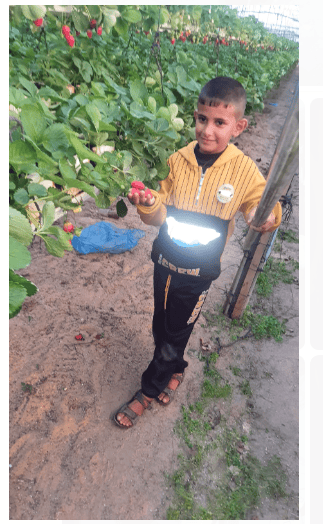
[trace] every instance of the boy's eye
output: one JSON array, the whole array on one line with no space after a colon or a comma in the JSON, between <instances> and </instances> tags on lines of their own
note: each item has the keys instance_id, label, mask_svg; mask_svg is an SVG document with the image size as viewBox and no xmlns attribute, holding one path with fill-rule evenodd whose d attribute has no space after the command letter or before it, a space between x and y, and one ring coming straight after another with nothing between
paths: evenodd
<instances>
[{"instance_id":1,"label":"boy's eye","mask_svg":"<svg viewBox=\"0 0 323 524\"><path fill-rule=\"evenodd\" d=\"M218 121L217 122L218 125L223 125L224 123L224 122L220 120Z\"/></svg>"}]
</instances>

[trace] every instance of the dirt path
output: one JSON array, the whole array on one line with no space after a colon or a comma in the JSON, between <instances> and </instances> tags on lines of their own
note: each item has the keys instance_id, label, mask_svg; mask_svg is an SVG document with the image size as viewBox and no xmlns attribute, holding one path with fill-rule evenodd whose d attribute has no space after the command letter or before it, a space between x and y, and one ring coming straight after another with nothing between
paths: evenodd
<instances>
[{"instance_id":1,"label":"dirt path","mask_svg":"<svg viewBox=\"0 0 323 524\"><path fill-rule=\"evenodd\" d=\"M140 376L153 355L153 340L151 335L153 266L150 257L150 248L158 229L143 225L132 205L125 219L107 219L107 210L97 209L90 198L76 219L78 226L85 227L103 220L111 221L121 228L138 228L146 232L133 251L118 255L67 253L62 260L50 256L36 239L32 247L32 264L20 272L38 286L40 292L26 301L19 315L10 321L10 519L19 520L164 520L171 500L165 486L163 472L174 472L181 443L173 429L182 407L198 398L203 377L202 363L196 357L200 338L211 341L212 329L205 330L201 316L189 344L190 352L186 379L178 392L177 399L167 410L156 404L131 431L122 431L110 420L111 414L140 387ZM226 402L217 405L229 424L231 419L247 422L250 450L262 461L268 454L279 456L288 475L287 486L290 497L281 501L263 500L252 518L265 519L297 519L298 500L298 283L278 285L268 305L277 318L287 318L287 331L282 343L250 340L222 351L218 361L219 369L224 375L237 357L253 392L251 409L246 412L246 400L231 403L229 413ZM291 99L295 78L290 74L268 98L263 115L255 115L256 124L236 140L240 148L257 162L262 173L266 175ZM224 258L222 275L211 287L204 309L222 304L242 257L240 241L244 227L243 219L239 217L234 237L230 242ZM298 233L298 176L294 184L294 212L288 227ZM298 259L297 244L284 243L282 257ZM83 333L84 341L74 340L78 333ZM32 391L24 390L22 384L32 385Z\"/></svg>"}]
</instances>

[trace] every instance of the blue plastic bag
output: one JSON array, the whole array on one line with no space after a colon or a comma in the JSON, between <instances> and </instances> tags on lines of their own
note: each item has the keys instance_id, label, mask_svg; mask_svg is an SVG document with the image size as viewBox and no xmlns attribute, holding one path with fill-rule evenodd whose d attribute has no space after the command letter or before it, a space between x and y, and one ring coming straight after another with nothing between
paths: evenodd
<instances>
[{"instance_id":1,"label":"blue plastic bag","mask_svg":"<svg viewBox=\"0 0 323 524\"><path fill-rule=\"evenodd\" d=\"M112 224L102 221L83 229L80 236L74 236L72 240L72 245L74 249L83 254L98 252L111 253L115 254L124 252L131 249L137 245L139 239L145 236L145 232L138 229L121 229Z\"/></svg>"}]
</instances>

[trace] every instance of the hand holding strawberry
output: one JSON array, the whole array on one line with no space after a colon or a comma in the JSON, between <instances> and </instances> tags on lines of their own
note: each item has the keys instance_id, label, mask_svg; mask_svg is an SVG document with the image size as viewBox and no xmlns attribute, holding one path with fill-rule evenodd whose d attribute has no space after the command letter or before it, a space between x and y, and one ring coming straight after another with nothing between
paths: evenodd
<instances>
[{"instance_id":1,"label":"hand holding strawberry","mask_svg":"<svg viewBox=\"0 0 323 524\"><path fill-rule=\"evenodd\" d=\"M155 203L155 199L151 192L149 188L146 188L142 182L138 181L131 182L131 188L128 194L129 201L136 205L142 205L151 206Z\"/></svg>"}]
</instances>

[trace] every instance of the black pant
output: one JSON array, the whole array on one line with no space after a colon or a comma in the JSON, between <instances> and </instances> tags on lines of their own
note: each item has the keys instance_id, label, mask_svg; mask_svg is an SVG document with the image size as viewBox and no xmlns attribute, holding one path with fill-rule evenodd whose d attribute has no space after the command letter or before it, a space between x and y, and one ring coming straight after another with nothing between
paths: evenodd
<instances>
[{"instance_id":1,"label":"black pant","mask_svg":"<svg viewBox=\"0 0 323 524\"><path fill-rule=\"evenodd\" d=\"M182 373L188 364L183 358L185 349L194 326L198 318L212 280L202 280L198 277L194 277L172 273L161 265L155 263L154 278L154 300L153 333L155 344L155 349L153 359L142 376L142 391L147 397L156 398L167 385L173 373Z\"/></svg>"}]
</instances>

